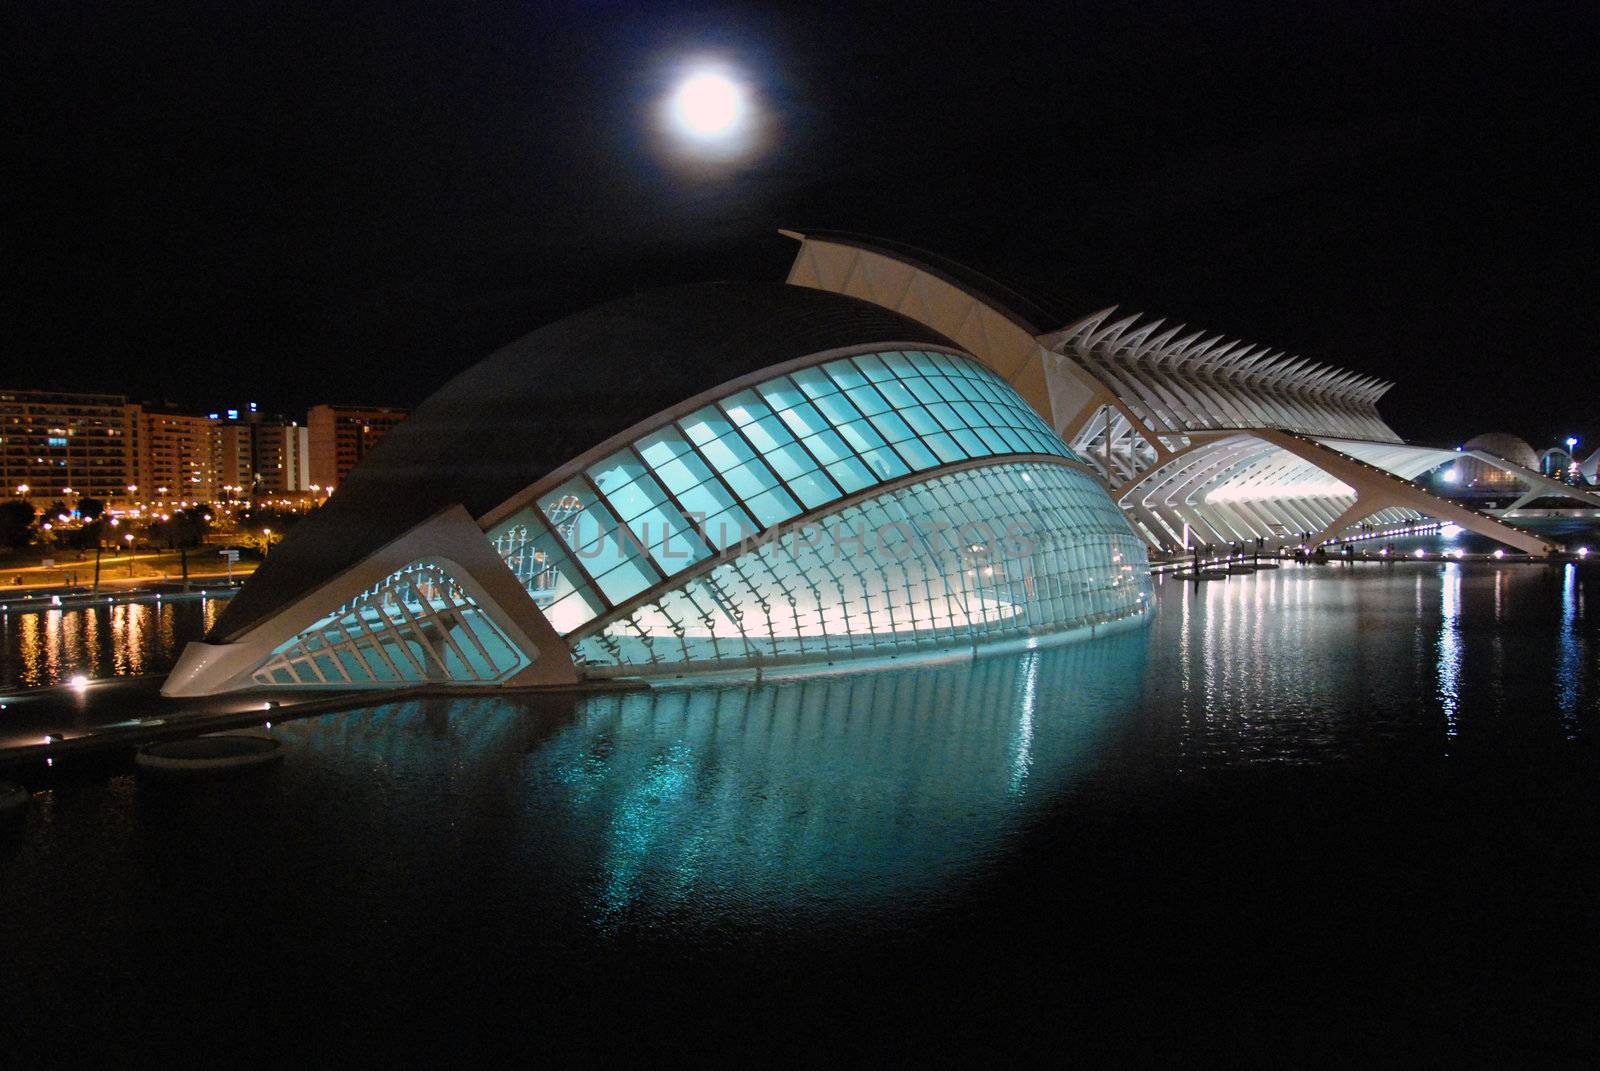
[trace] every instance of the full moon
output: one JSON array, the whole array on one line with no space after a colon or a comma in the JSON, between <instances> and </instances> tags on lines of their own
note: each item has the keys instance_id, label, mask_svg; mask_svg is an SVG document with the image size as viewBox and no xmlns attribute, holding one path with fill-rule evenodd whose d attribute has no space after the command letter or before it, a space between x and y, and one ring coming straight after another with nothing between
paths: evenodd
<instances>
[{"instance_id":1,"label":"full moon","mask_svg":"<svg viewBox=\"0 0 1600 1071\"><path fill-rule=\"evenodd\" d=\"M677 88L672 101L672 111L679 125L689 133L697 137L710 138L728 134L740 118L744 106L742 90L725 76L714 73L700 73L690 77Z\"/></svg>"}]
</instances>

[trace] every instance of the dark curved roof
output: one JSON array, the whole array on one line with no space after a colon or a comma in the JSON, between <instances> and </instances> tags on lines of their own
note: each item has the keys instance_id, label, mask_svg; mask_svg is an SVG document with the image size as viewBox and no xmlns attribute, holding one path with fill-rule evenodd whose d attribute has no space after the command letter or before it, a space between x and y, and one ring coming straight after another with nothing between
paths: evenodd
<instances>
[{"instance_id":1,"label":"dark curved roof","mask_svg":"<svg viewBox=\"0 0 1600 1071\"><path fill-rule=\"evenodd\" d=\"M232 639L317 584L321 584L447 506L460 502L475 516L482 515L557 467L635 424L701 392L773 365L832 349L878 343L955 345L933 330L890 310L854 298L788 284L739 282L682 286L641 293L592 308L538 329L463 371L424 402L354 469L325 506L296 525L226 608L209 635L213 643Z\"/></svg>"}]
</instances>

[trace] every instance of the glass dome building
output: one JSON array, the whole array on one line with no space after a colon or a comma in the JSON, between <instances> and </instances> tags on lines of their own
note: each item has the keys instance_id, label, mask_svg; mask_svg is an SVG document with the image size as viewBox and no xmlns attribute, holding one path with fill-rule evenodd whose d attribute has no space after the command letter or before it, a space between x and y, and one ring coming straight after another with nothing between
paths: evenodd
<instances>
[{"instance_id":1,"label":"glass dome building","mask_svg":"<svg viewBox=\"0 0 1600 1071\"><path fill-rule=\"evenodd\" d=\"M721 283L649 291L583 312L527 335L454 378L397 427L319 510L296 526L229 605L205 641L188 646L162 690L172 696L263 689L561 684L590 678L800 674L880 662L965 657L984 647L1049 643L1139 623L1150 592L1144 545L1087 466L1000 374L929 327L872 303L799 285Z\"/></svg>"}]
</instances>

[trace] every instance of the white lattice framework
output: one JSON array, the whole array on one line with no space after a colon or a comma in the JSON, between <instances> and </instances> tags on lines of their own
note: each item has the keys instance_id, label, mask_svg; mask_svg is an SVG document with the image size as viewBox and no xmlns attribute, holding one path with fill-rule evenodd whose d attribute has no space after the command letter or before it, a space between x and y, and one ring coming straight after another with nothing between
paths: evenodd
<instances>
[{"instance_id":1,"label":"white lattice framework","mask_svg":"<svg viewBox=\"0 0 1600 1071\"><path fill-rule=\"evenodd\" d=\"M360 687L426 683L495 683L505 680L529 664L530 659L515 648L442 561L422 560L408 565L343 604L286 643L252 675L256 684L265 686Z\"/></svg>"}]
</instances>

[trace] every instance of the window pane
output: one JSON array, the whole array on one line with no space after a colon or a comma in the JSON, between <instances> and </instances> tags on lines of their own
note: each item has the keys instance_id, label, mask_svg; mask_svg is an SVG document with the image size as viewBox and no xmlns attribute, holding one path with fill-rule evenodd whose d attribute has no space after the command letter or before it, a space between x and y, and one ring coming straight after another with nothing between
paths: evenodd
<instances>
[{"instance_id":1,"label":"window pane","mask_svg":"<svg viewBox=\"0 0 1600 1071\"><path fill-rule=\"evenodd\" d=\"M888 404L875 388L868 386L864 386L848 391L847 395L851 402L862 412L869 415L883 412L889 408Z\"/></svg>"},{"instance_id":2,"label":"window pane","mask_svg":"<svg viewBox=\"0 0 1600 1071\"><path fill-rule=\"evenodd\" d=\"M785 376L757 386L757 390L774 411L782 411L791 408L805 400L805 396Z\"/></svg>"},{"instance_id":3,"label":"window pane","mask_svg":"<svg viewBox=\"0 0 1600 1071\"><path fill-rule=\"evenodd\" d=\"M644 437L637 444L639 451L653 468L658 468L689 450L689 446L676 425L672 425Z\"/></svg>"},{"instance_id":4,"label":"window pane","mask_svg":"<svg viewBox=\"0 0 1600 1071\"><path fill-rule=\"evenodd\" d=\"M814 400L834 394L839 390L829 377L818 368L813 367L800 369L791 373L790 377L808 397Z\"/></svg>"},{"instance_id":5,"label":"window pane","mask_svg":"<svg viewBox=\"0 0 1600 1071\"><path fill-rule=\"evenodd\" d=\"M777 481L764 464L758 461L730 468L724 474L727 483L741 500L746 500L764 491L777 486Z\"/></svg>"},{"instance_id":6,"label":"window pane","mask_svg":"<svg viewBox=\"0 0 1600 1071\"><path fill-rule=\"evenodd\" d=\"M782 419L795 436L801 437L819 432L832 426L810 403L801 404L782 414Z\"/></svg>"},{"instance_id":7,"label":"window pane","mask_svg":"<svg viewBox=\"0 0 1600 1071\"><path fill-rule=\"evenodd\" d=\"M897 380L891 380L877 384L877 390L897 409L913 405L918 401L905 384Z\"/></svg>"},{"instance_id":8,"label":"window pane","mask_svg":"<svg viewBox=\"0 0 1600 1071\"><path fill-rule=\"evenodd\" d=\"M711 468L697 454L689 453L660 465L656 470L658 476L668 489L675 494L682 494L691 488L713 479Z\"/></svg>"},{"instance_id":9,"label":"window pane","mask_svg":"<svg viewBox=\"0 0 1600 1071\"><path fill-rule=\"evenodd\" d=\"M736 424L743 425L770 415L770 409L754 390L744 390L722 401L721 406Z\"/></svg>"},{"instance_id":10,"label":"window pane","mask_svg":"<svg viewBox=\"0 0 1600 1071\"><path fill-rule=\"evenodd\" d=\"M683 419L681 424L692 441L700 445L730 434L732 430L732 424L716 407L706 407Z\"/></svg>"},{"instance_id":11,"label":"window pane","mask_svg":"<svg viewBox=\"0 0 1600 1071\"><path fill-rule=\"evenodd\" d=\"M836 431L828 430L804 439L803 442L807 449L825 464L855 455Z\"/></svg>"},{"instance_id":12,"label":"window pane","mask_svg":"<svg viewBox=\"0 0 1600 1071\"><path fill-rule=\"evenodd\" d=\"M770 527L798 514L800 509L793 499L782 489L774 489L751 498L746 504L750 512L763 527Z\"/></svg>"},{"instance_id":13,"label":"window pane","mask_svg":"<svg viewBox=\"0 0 1600 1071\"><path fill-rule=\"evenodd\" d=\"M849 359L827 363L823 368L841 389L848 390L864 385L867 381L865 375Z\"/></svg>"},{"instance_id":14,"label":"window pane","mask_svg":"<svg viewBox=\"0 0 1600 1071\"><path fill-rule=\"evenodd\" d=\"M865 419L841 425L838 431L855 451L863 454L869 450L883 445L883 439Z\"/></svg>"},{"instance_id":15,"label":"window pane","mask_svg":"<svg viewBox=\"0 0 1600 1071\"><path fill-rule=\"evenodd\" d=\"M679 492L678 497L685 510L709 516L718 513L734 504L734 498L720 482L713 479Z\"/></svg>"},{"instance_id":16,"label":"window pane","mask_svg":"<svg viewBox=\"0 0 1600 1071\"><path fill-rule=\"evenodd\" d=\"M853 405L841 394L816 400L816 407L826 416L830 423L837 425L857 419L860 415Z\"/></svg>"},{"instance_id":17,"label":"window pane","mask_svg":"<svg viewBox=\"0 0 1600 1071\"><path fill-rule=\"evenodd\" d=\"M646 571L648 567L639 561L629 559L621 562L605 574L596 578L596 582L608 599L614 603L623 601L643 591L653 583L656 578L653 570Z\"/></svg>"},{"instance_id":18,"label":"window pane","mask_svg":"<svg viewBox=\"0 0 1600 1071\"><path fill-rule=\"evenodd\" d=\"M877 428L887 442L896 443L912 437L913 433L908 425L897 414L885 412L871 418L872 425Z\"/></svg>"},{"instance_id":19,"label":"window pane","mask_svg":"<svg viewBox=\"0 0 1600 1071\"><path fill-rule=\"evenodd\" d=\"M702 528L708 542L719 550L738 544L742 539L756 534L760 527L742 508L736 506L708 518Z\"/></svg>"},{"instance_id":20,"label":"window pane","mask_svg":"<svg viewBox=\"0 0 1600 1071\"><path fill-rule=\"evenodd\" d=\"M813 509L838 497L840 493L820 471L814 471L803 475L789 481L789 488L796 495L807 509Z\"/></svg>"},{"instance_id":21,"label":"window pane","mask_svg":"<svg viewBox=\"0 0 1600 1071\"><path fill-rule=\"evenodd\" d=\"M876 382L894 379L893 373L886 366L881 358L876 354L857 355L852 360L863 372L868 379Z\"/></svg>"},{"instance_id":22,"label":"window pane","mask_svg":"<svg viewBox=\"0 0 1600 1071\"><path fill-rule=\"evenodd\" d=\"M755 457L754 452L742 437L735 431L722 438L700 444L700 450L707 460L720 471L725 471L749 461Z\"/></svg>"},{"instance_id":23,"label":"window pane","mask_svg":"<svg viewBox=\"0 0 1600 1071\"><path fill-rule=\"evenodd\" d=\"M918 404L899 410L899 415L917 432L924 435L934 433L943 429L927 410Z\"/></svg>"},{"instance_id":24,"label":"window pane","mask_svg":"<svg viewBox=\"0 0 1600 1071\"><path fill-rule=\"evenodd\" d=\"M775 416L768 416L753 423L746 425L741 429L755 449L763 454L793 441L793 436L781 419Z\"/></svg>"},{"instance_id":25,"label":"window pane","mask_svg":"<svg viewBox=\"0 0 1600 1071\"><path fill-rule=\"evenodd\" d=\"M862 451L863 458L880 481L896 478L910 471L902 460L893 451L886 447Z\"/></svg>"},{"instance_id":26,"label":"window pane","mask_svg":"<svg viewBox=\"0 0 1600 1071\"><path fill-rule=\"evenodd\" d=\"M940 433L926 437L926 441L929 447L936 452L941 460L947 463L958 461L962 459L964 455L960 448L949 435Z\"/></svg>"},{"instance_id":27,"label":"window pane","mask_svg":"<svg viewBox=\"0 0 1600 1071\"><path fill-rule=\"evenodd\" d=\"M909 439L903 442L896 444L895 448L907 461L913 468L919 471L936 466L941 460L918 439Z\"/></svg>"},{"instance_id":28,"label":"window pane","mask_svg":"<svg viewBox=\"0 0 1600 1071\"><path fill-rule=\"evenodd\" d=\"M853 456L839 462L827 466L828 471L843 489L847 493L854 493L877 482L875 477L862 461Z\"/></svg>"},{"instance_id":29,"label":"window pane","mask_svg":"<svg viewBox=\"0 0 1600 1071\"><path fill-rule=\"evenodd\" d=\"M738 505L717 514L709 516L701 529L706 535L706 541L720 551L724 551L748 536L755 535L762 527Z\"/></svg>"}]
</instances>

